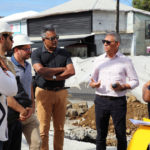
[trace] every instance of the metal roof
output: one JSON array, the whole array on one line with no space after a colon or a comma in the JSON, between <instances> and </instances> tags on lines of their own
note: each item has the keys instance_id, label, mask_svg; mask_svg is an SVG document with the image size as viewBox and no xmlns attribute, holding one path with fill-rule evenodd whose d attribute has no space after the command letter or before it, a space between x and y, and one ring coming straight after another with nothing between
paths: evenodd
<instances>
[{"instance_id":1,"label":"metal roof","mask_svg":"<svg viewBox=\"0 0 150 150\"><path fill-rule=\"evenodd\" d=\"M63 14L79 12L90 11L98 10L109 11L115 11L116 9L116 0L71 0L65 3L49 9L42 12L32 17L28 17L31 18L38 18L53 15ZM132 11L141 13L145 14L150 15L150 12L141 10L140 9L136 9L132 7L125 5L121 3L120 4L120 11Z\"/></svg>"},{"instance_id":2,"label":"metal roof","mask_svg":"<svg viewBox=\"0 0 150 150\"><path fill-rule=\"evenodd\" d=\"M33 16L39 13L35 11L26 11L24 12L17 13L1 18L0 17L0 21L4 21L9 22L21 20L28 17Z\"/></svg>"}]
</instances>

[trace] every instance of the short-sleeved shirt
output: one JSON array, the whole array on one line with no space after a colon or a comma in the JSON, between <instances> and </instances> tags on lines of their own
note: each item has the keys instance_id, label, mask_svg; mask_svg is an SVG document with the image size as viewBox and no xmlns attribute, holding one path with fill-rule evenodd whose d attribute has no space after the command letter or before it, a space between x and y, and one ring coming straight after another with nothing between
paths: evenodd
<instances>
[{"instance_id":1,"label":"short-sleeved shirt","mask_svg":"<svg viewBox=\"0 0 150 150\"><path fill-rule=\"evenodd\" d=\"M20 81L26 93L28 94L29 98L31 98L31 87L32 79L31 66L26 60L25 63L25 67L24 67L16 61L15 57L13 56L12 55L11 60L14 65L15 70L16 72L16 76L19 76L20 77Z\"/></svg>"},{"instance_id":2,"label":"short-sleeved shirt","mask_svg":"<svg viewBox=\"0 0 150 150\"><path fill-rule=\"evenodd\" d=\"M72 64L72 61L69 53L64 49L56 48L56 50L52 53L48 52L46 48L45 47L45 46L42 47L36 50L34 50L31 56L32 60L32 65L37 64L35 63L39 63L41 64L45 67L54 68L60 67L64 67L69 64ZM37 85L38 86L42 88L50 87L51 88L60 87L64 87L65 81L66 80L60 81L53 81L47 80L42 77L37 73L36 74L35 78Z\"/></svg>"}]
</instances>

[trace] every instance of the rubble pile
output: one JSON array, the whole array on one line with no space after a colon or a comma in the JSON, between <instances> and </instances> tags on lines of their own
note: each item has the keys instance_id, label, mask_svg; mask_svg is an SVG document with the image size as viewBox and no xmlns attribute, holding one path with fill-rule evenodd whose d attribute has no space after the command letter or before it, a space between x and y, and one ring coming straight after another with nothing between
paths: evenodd
<instances>
[{"instance_id":1,"label":"rubble pile","mask_svg":"<svg viewBox=\"0 0 150 150\"><path fill-rule=\"evenodd\" d=\"M74 104L69 103L67 106L67 118L68 116L70 120L74 120L72 124L77 127L79 128L73 131L72 130L72 134L74 131L74 135L76 135L76 139L79 140L81 139L79 138L78 137L79 132L81 136L81 132L82 134L81 138L84 142L84 138L83 135L85 135L85 138L90 137L91 137L92 140L96 138L95 131L96 131L95 114L95 107L94 105L88 109L88 106L86 102L84 101L80 103ZM138 101L135 96L130 95L127 99L127 119L126 117L127 124L127 128L126 132L127 132L128 141L129 141L138 126L133 125L129 120L130 118L138 120L143 120L141 119L145 117L148 118L147 104L144 104ZM116 145L116 141L114 128L113 124L112 119L110 119L109 130L107 140L107 145L114 146ZM89 134L90 132L95 134L89 136ZM82 133L81 131L82 129ZM75 133L76 131L76 134Z\"/></svg>"}]
</instances>

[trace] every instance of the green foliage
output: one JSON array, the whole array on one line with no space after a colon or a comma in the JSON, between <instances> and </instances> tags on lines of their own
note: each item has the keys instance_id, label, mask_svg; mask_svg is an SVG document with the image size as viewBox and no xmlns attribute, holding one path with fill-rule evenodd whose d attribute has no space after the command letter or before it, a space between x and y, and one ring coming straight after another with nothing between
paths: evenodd
<instances>
[{"instance_id":1,"label":"green foliage","mask_svg":"<svg viewBox=\"0 0 150 150\"><path fill-rule=\"evenodd\" d=\"M150 0L132 0L132 6L135 8L142 9L143 10L150 11Z\"/></svg>"}]
</instances>

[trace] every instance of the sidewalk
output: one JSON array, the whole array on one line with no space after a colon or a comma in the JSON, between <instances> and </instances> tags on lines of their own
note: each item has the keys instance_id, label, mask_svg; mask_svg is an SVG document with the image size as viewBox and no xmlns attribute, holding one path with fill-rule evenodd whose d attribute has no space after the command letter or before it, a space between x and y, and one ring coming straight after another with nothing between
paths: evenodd
<instances>
[{"instance_id":1,"label":"sidewalk","mask_svg":"<svg viewBox=\"0 0 150 150\"><path fill-rule=\"evenodd\" d=\"M64 150L95 150L95 146L96 148L95 144L94 144L83 142L78 141L67 139L65 137L64 142ZM49 137L49 149L52 150L53 150L53 133L50 132ZM22 143L22 147L21 150L27 150L29 149L25 139L23 135Z\"/></svg>"},{"instance_id":2,"label":"sidewalk","mask_svg":"<svg viewBox=\"0 0 150 150\"><path fill-rule=\"evenodd\" d=\"M84 142L82 142L74 140L66 139L65 137L64 142L64 150L96 150L96 148L95 144ZM53 134L51 131L49 134L49 149L52 150L53 150ZM21 150L29 150L29 149L24 136L23 137L22 142L22 146ZM107 150L117 150L116 147L109 147L111 146L107 147Z\"/></svg>"}]
</instances>

